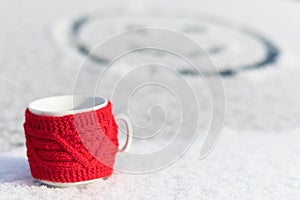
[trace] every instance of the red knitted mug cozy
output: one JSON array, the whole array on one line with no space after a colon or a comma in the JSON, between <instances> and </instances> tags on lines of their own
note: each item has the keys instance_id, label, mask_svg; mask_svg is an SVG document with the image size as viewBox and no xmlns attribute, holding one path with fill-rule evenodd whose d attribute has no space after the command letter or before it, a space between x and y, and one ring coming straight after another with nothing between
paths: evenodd
<instances>
[{"instance_id":1,"label":"red knitted mug cozy","mask_svg":"<svg viewBox=\"0 0 300 200\"><path fill-rule=\"evenodd\" d=\"M118 151L118 128L112 113L112 107L110 101L106 106L94 111L85 112L76 114L61 116L42 116L33 114L27 109L25 113L25 121L24 125L28 159L32 176L37 179L55 182L69 183L90 180L108 176L112 174L116 154Z\"/></svg>"}]
</instances>

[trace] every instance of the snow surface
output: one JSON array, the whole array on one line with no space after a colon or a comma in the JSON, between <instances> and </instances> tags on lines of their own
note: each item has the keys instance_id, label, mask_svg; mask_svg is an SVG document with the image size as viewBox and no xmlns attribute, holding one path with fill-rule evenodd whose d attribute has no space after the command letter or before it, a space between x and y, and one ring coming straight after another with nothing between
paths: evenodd
<instances>
[{"instance_id":1,"label":"snow surface","mask_svg":"<svg viewBox=\"0 0 300 200\"><path fill-rule=\"evenodd\" d=\"M235 0L185 1L184 5L179 1L154 1L148 2L132 1L124 3L120 2L114 4L136 12L142 12L150 7L165 11L165 15L174 10L181 10L183 16L204 15L254 30L268 39L278 48L279 54L278 60L263 68L244 71L234 76L224 77L227 102L227 115L224 127L223 135L212 154L204 160L184 157L173 165L155 173L136 175L122 173L117 171L109 179L88 185L84 188L52 188L41 185L31 178L25 154L23 127L24 111L28 103L36 98L72 92L75 77L85 57L76 50L69 32L70 22L80 17L101 14L101 10L111 6L112 2L88 1L51 1L45 2L30 0L22 2L13 0L1 2L0 11L1 32L0 63L0 104L2 112L0 118L0 199L173 199L300 199L300 144L300 121L299 64L300 44L299 35L300 3L296 1L280 0L263 0L245 1ZM261 44L235 30L216 27L214 33L199 39L204 41L204 45L219 44L226 49L220 56L212 57L221 69L229 66L235 69L241 66L258 62L264 55ZM92 46L108 34L118 33L119 29L113 27L110 32L97 26L98 20L84 29L79 39L87 44ZM151 146L142 149L137 145L135 150L151 151ZM114 101L117 110L125 109ZM118 80L119 75L115 74L110 80ZM205 20L200 23L211 23ZM169 99L163 100L168 103Z\"/></svg>"}]
</instances>

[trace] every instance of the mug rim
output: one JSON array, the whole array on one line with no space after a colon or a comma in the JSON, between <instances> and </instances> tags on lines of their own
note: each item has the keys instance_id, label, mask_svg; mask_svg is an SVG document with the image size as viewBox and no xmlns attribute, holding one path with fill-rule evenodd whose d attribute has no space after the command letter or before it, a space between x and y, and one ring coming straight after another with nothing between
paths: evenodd
<instances>
[{"instance_id":1,"label":"mug rim","mask_svg":"<svg viewBox=\"0 0 300 200\"><path fill-rule=\"evenodd\" d=\"M70 94L72 95L59 95L46 97L37 99L29 103L27 107L31 113L38 115L49 116L63 116L72 114L76 114L86 112L97 110L104 107L108 104L108 100L104 98L96 96L82 95L76 95ZM74 100L88 100L94 104L87 105L80 108L74 108ZM55 104L64 103L69 103L69 109L51 109L49 108L49 104L55 107L54 103Z\"/></svg>"}]
</instances>

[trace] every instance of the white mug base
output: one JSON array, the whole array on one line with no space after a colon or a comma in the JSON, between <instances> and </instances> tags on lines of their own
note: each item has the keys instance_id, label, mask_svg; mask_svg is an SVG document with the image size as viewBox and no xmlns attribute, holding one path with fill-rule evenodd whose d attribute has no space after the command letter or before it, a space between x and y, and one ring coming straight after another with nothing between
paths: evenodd
<instances>
[{"instance_id":1,"label":"white mug base","mask_svg":"<svg viewBox=\"0 0 300 200\"><path fill-rule=\"evenodd\" d=\"M69 183L55 182L44 180L42 180L36 179L43 184L55 187L59 187L63 188L70 187L82 186L88 184L93 183L100 180L105 180L109 177L106 177L102 178L94 179L90 180L77 182Z\"/></svg>"}]
</instances>

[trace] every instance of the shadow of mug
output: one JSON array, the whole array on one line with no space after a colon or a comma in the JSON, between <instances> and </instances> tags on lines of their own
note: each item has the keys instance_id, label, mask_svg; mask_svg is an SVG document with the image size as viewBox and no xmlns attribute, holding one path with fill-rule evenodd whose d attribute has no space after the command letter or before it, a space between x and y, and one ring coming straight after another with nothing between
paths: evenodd
<instances>
[{"instance_id":1,"label":"shadow of mug","mask_svg":"<svg viewBox=\"0 0 300 200\"><path fill-rule=\"evenodd\" d=\"M4 155L0 155L0 183L4 183L21 182L28 182L32 183L32 180L27 160L25 157L20 157Z\"/></svg>"}]
</instances>

